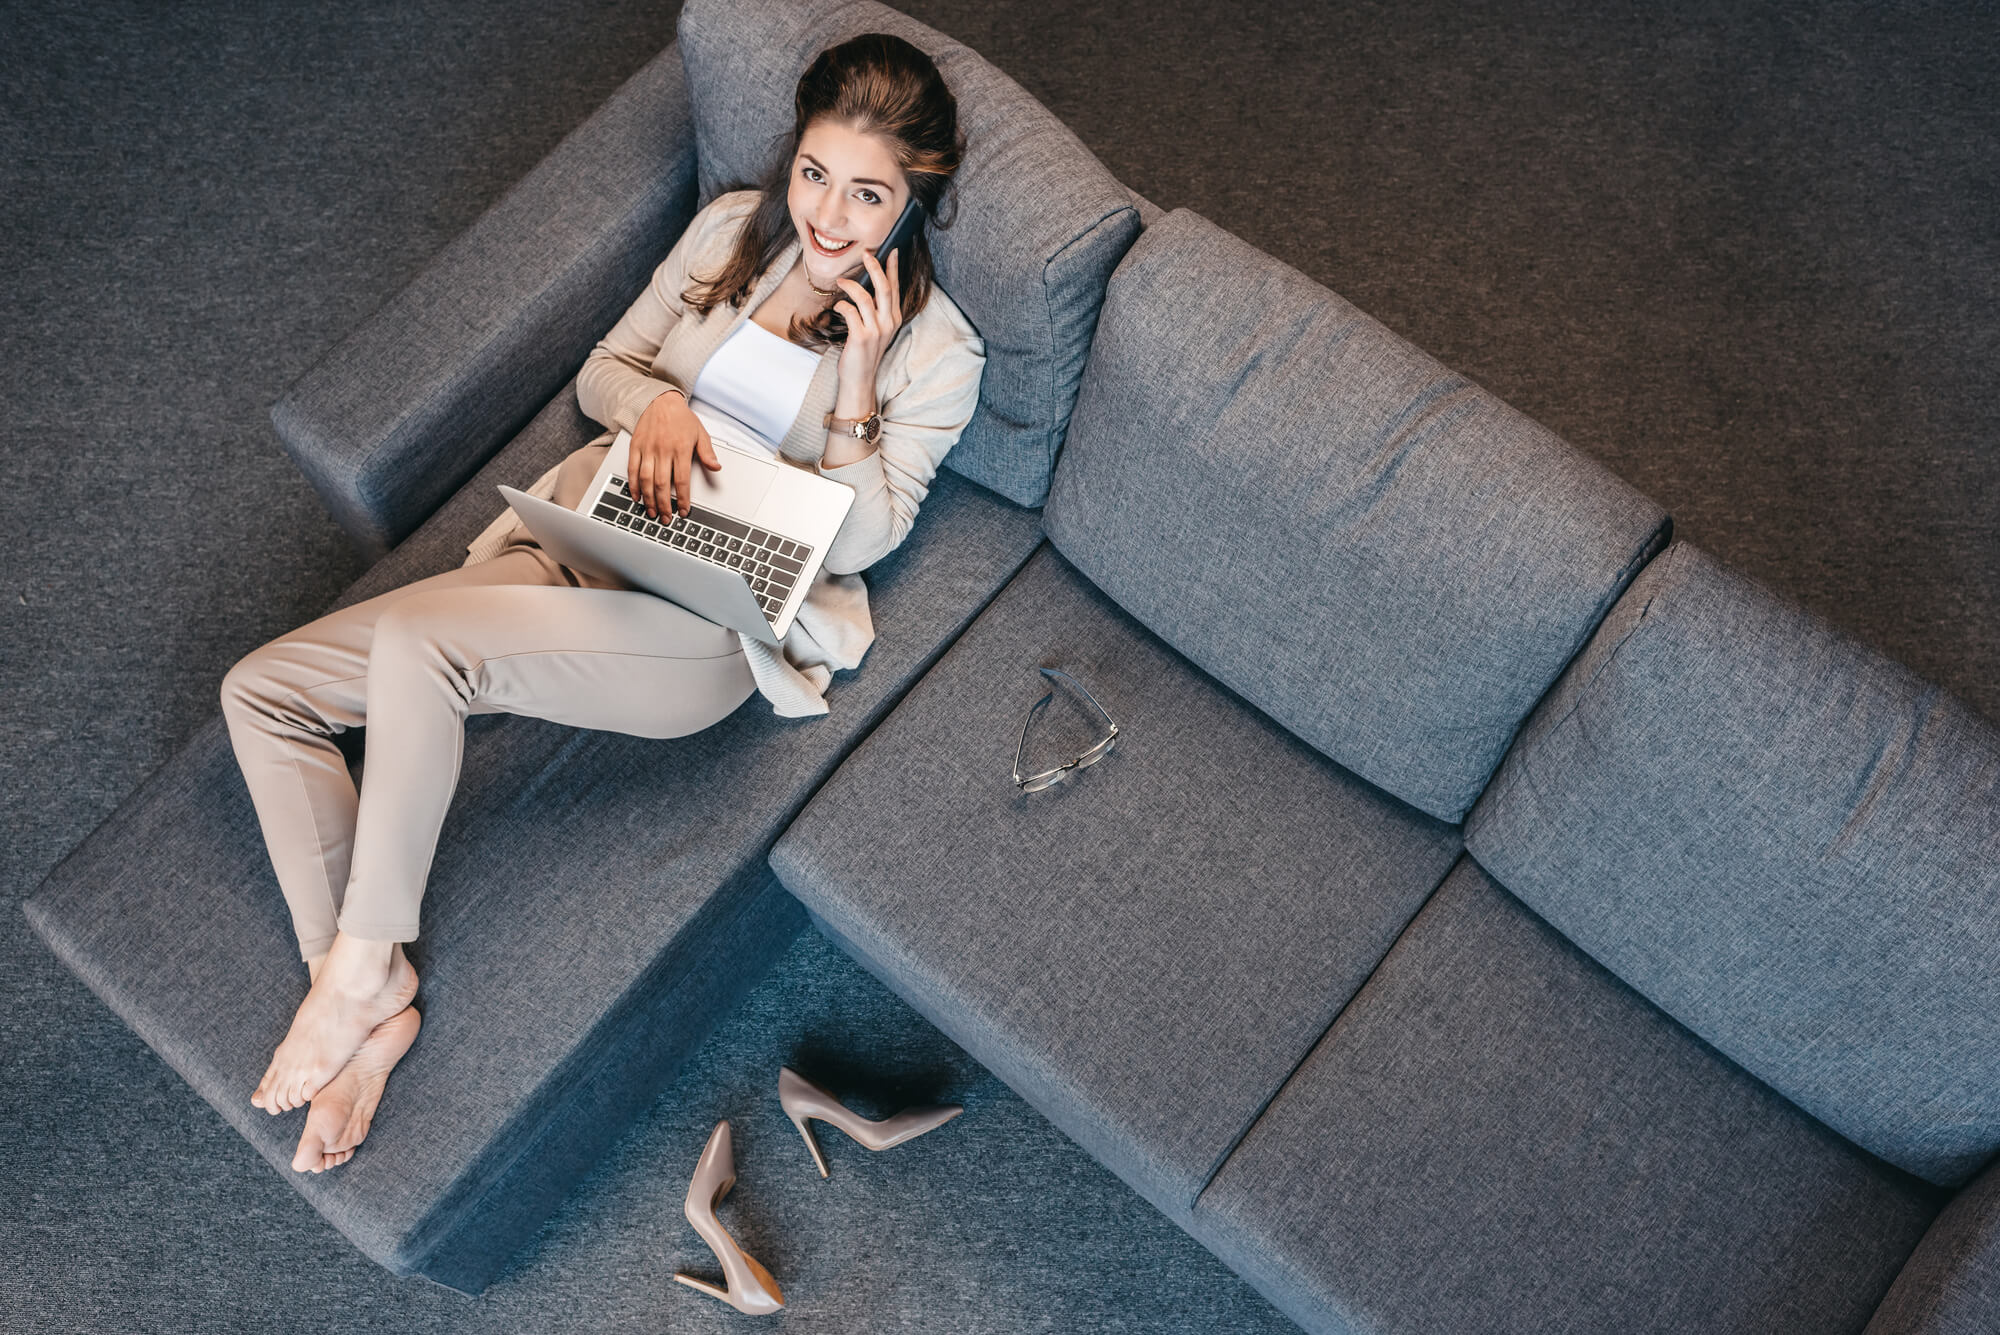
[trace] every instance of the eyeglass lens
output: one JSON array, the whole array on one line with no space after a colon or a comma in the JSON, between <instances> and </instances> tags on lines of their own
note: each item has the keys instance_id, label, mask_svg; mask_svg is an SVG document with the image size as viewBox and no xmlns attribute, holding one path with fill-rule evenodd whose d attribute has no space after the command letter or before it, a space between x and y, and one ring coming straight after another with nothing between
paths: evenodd
<instances>
[{"instance_id":1,"label":"eyeglass lens","mask_svg":"<svg viewBox=\"0 0 2000 1335\"><path fill-rule=\"evenodd\" d=\"M1089 767L1110 752L1117 738L1117 727L1085 688L1067 673L1044 667L1040 672L1051 681L1052 689L1032 705L1024 721L1016 759L1016 785L1024 793L1042 791L1062 781L1071 771ZM1052 700L1057 693L1053 688L1058 679L1065 681L1085 699L1104 719L1112 730L1074 758L1051 770L1026 777L1019 776L1020 761L1026 750L1028 730L1034 719Z\"/></svg>"}]
</instances>

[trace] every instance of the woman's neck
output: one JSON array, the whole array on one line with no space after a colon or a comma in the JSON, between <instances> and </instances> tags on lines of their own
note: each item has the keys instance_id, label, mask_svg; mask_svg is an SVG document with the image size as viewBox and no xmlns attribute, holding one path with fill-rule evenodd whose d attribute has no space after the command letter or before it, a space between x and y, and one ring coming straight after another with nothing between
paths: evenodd
<instances>
[{"instance_id":1,"label":"woman's neck","mask_svg":"<svg viewBox=\"0 0 2000 1335\"><path fill-rule=\"evenodd\" d=\"M804 266L795 259L791 269L772 292L751 314L750 318L766 331L789 340L791 325L797 318L815 316L827 303L827 299L814 292Z\"/></svg>"}]
</instances>

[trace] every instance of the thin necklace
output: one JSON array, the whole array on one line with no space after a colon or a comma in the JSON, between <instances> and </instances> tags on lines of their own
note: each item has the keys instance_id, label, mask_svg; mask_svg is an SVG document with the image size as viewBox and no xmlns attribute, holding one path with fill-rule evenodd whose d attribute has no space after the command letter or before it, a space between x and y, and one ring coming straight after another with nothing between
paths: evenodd
<instances>
[{"instance_id":1,"label":"thin necklace","mask_svg":"<svg viewBox=\"0 0 2000 1335\"><path fill-rule=\"evenodd\" d=\"M812 281L809 271L805 270L802 260L799 264L799 271L805 273L807 285L815 294L823 299L835 297L841 295L841 290L837 285L832 289L821 289Z\"/></svg>"}]
</instances>

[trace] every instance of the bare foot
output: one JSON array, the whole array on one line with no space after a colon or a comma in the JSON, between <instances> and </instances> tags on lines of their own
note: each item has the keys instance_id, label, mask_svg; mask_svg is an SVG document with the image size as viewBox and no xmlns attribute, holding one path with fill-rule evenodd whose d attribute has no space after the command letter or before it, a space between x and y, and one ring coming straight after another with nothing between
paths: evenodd
<instances>
[{"instance_id":1,"label":"bare foot","mask_svg":"<svg viewBox=\"0 0 2000 1335\"><path fill-rule=\"evenodd\" d=\"M375 944L338 937L250 1101L274 1115L304 1105L338 1074L376 1027L409 1006L417 989L417 975L398 944L392 944L384 965L375 952Z\"/></svg>"},{"instance_id":2,"label":"bare foot","mask_svg":"<svg viewBox=\"0 0 2000 1335\"><path fill-rule=\"evenodd\" d=\"M292 1164L295 1171L318 1173L347 1161L368 1133L390 1072L406 1053L420 1030L420 1015L414 1008L407 1008L374 1028L338 1074L312 1098L302 1137Z\"/></svg>"}]
</instances>

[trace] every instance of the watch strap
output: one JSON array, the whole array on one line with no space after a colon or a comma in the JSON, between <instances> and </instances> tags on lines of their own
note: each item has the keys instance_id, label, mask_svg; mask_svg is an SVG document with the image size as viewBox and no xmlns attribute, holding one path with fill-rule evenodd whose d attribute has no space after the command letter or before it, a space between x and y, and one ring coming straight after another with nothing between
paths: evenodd
<instances>
[{"instance_id":1,"label":"watch strap","mask_svg":"<svg viewBox=\"0 0 2000 1335\"><path fill-rule=\"evenodd\" d=\"M871 443L879 436L881 419L879 409L862 418L841 418L830 412L826 415L825 426L829 430Z\"/></svg>"}]
</instances>

